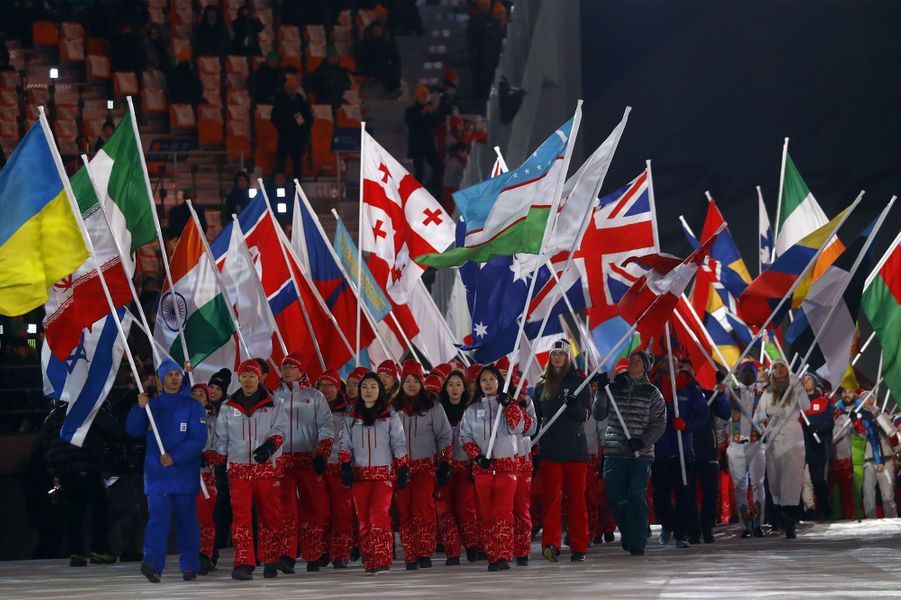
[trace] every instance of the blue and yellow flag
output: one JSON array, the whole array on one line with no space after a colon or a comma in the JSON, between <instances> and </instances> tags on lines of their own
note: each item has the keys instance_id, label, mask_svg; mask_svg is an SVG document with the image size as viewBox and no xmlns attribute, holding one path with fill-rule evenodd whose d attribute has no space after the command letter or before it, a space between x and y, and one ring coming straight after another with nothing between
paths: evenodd
<instances>
[{"instance_id":1,"label":"blue and yellow flag","mask_svg":"<svg viewBox=\"0 0 901 600\"><path fill-rule=\"evenodd\" d=\"M18 145L0 175L0 297L0 314L11 316L21 315L40 306L48 300L50 287L76 270L89 256L54 160L53 150L40 122L36 122Z\"/></svg>"}]
</instances>

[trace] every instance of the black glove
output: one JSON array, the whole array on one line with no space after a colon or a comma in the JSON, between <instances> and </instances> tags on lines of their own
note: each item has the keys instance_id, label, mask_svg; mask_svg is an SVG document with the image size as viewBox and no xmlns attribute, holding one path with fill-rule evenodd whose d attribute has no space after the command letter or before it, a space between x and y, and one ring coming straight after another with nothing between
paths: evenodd
<instances>
[{"instance_id":1,"label":"black glove","mask_svg":"<svg viewBox=\"0 0 901 600\"><path fill-rule=\"evenodd\" d=\"M438 467L436 475L437 483L439 487L445 486L450 480L452 472L452 466L447 462L441 462Z\"/></svg>"},{"instance_id":2,"label":"black glove","mask_svg":"<svg viewBox=\"0 0 901 600\"><path fill-rule=\"evenodd\" d=\"M570 394L564 395L564 402L569 406L579 406L579 401L577 396Z\"/></svg>"},{"instance_id":3,"label":"black glove","mask_svg":"<svg viewBox=\"0 0 901 600\"><path fill-rule=\"evenodd\" d=\"M504 407L506 407L513 403L513 399L507 394L503 392L500 392L497 397L497 402Z\"/></svg>"},{"instance_id":4,"label":"black glove","mask_svg":"<svg viewBox=\"0 0 901 600\"><path fill-rule=\"evenodd\" d=\"M276 450L275 444L270 440L268 440L264 443L253 452L253 458L255 462L260 464L268 462Z\"/></svg>"},{"instance_id":5,"label":"black glove","mask_svg":"<svg viewBox=\"0 0 901 600\"><path fill-rule=\"evenodd\" d=\"M630 451L634 452L638 452L642 449L644 445L640 438L631 437L633 438L628 439L626 444L630 450Z\"/></svg>"},{"instance_id":6,"label":"black glove","mask_svg":"<svg viewBox=\"0 0 901 600\"><path fill-rule=\"evenodd\" d=\"M354 472L353 467L350 462L345 462L341 464L341 482L344 487L350 487L354 481Z\"/></svg>"},{"instance_id":7,"label":"black glove","mask_svg":"<svg viewBox=\"0 0 901 600\"><path fill-rule=\"evenodd\" d=\"M320 455L316 455L313 459L313 469L316 474L319 475L323 475L326 469L327 461L326 457Z\"/></svg>"},{"instance_id":8,"label":"black glove","mask_svg":"<svg viewBox=\"0 0 901 600\"><path fill-rule=\"evenodd\" d=\"M480 467L485 470L489 469L491 464L491 460L484 455L482 453L476 457L474 462Z\"/></svg>"},{"instance_id":9,"label":"black glove","mask_svg":"<svg viewBox=\"0 0 901 600\"><path fill-rule=\"evenodd\" d=\"M849 415L852 423L855 423L860 417L860 413L857 411L852 410Z\"/></svg>"},{"instance_id":10,"label":"black glove","mask_svg":"<svg viewBox=\"0 0 901 600\"><path fill-rule=\"evenodd\" d=\"M398 468L396 473L397 477L396 489L401 490L405 489L409 483L410 471L408 466L403 466Z\"/></svg>"},{"instance_id":11,"label":"black glove","mask_svg":"<svg viewBox=\"0 0 901 600\"><path fill-rule=\"evenodd\" d=\"M598 387L599 390L605 387L611 383L608 374L605 372L599 372L594 378L594 382Z\"/></svg>"}]
</instances>

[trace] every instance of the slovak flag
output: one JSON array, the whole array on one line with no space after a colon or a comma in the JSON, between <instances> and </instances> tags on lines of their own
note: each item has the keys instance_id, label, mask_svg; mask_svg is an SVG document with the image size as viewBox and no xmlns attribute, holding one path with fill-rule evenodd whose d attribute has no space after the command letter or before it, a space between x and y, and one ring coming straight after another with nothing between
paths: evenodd
<instances>
[{"instance_id":1,"label":"slovak flag","mask_svg":"<svg viewBox=\"0 0 901 600\"><path fill-rule=\"evenodd\" d=\"M395 303L404 305L410 300L416 283L426 268L413 260L419 256L444 252L454 241L455 225L452 219L432 195L364 130L362 157L363 199L361 229L362 250L370 254L368 265L375 278Z\"/></svg>"},{"instance_id":2,"label":"slovak flag","mask_svg":"<svg viewBox=\"0 0 901 600\"><path fill-rule=\"evenodd\" d=\"M659 336L665 324L671 316L680 298L705 259L723 226L721 226L708 240L683 260L668 254L654 253L628 258L622 265L636 264L648 270L629 289L618 302L618 314L630 324L636 325L639 332L646 336Z\"/></svg>"}]
</instances>

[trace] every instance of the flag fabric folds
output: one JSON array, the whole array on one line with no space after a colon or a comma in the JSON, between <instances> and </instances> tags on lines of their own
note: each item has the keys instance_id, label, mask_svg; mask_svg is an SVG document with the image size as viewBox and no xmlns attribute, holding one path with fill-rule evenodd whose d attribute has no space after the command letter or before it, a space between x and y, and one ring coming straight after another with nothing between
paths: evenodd
<instances>
[{"instance_id":1,"label":"flag fabric folds","mask_svg":"<svg viewBox=\"0 0 901 600\"><path fill-rule=\"evenodd\" d=\"M381 289L365 262L362 266L361 296L365 305L376 322L381 321L391 310L391 304ZM358 270L358 249L351 236L341 221L338 221L335 230L333 246L346 272L352 277L356 277Z\"/></svg>"},{"instance_id":2,"label":"flag fabric folds","mask_svg":"<svg viewBox=\"0 0 901 600\"><path fill-rule=\"evenodd\" d=\"M866 279L861 305L865 314L876 332L882 346L883 360L883 373L887 384L894 398L901 398L901 235L899 233L875 268Z\"/></svg>"},{"instance_id":3,"label":"flag fabric folds","mask_svg":"<svg viewBox=\"0 0 901 600\"><path fill-rule=\"evenodd\" d=\"M768 214L762 195L758 188L758 239L759 261L759 269L761 272L770 265L773 249L773 234Z\"/></svg>"},{"instance_id":4,"label":"flag fabric folds","mask_svg":"<svg viewBox=\"0 0 901 600\"><path fill-rule=\"evenodd\" d=\"M39 120L31 127L14 151L0 174L0 214L4 215L0 223L0 315L16 316L30 311L48 301L50 287L71 274L88 258L88 253L54 158L53 143Z\"/></svg>"}]
</instances>

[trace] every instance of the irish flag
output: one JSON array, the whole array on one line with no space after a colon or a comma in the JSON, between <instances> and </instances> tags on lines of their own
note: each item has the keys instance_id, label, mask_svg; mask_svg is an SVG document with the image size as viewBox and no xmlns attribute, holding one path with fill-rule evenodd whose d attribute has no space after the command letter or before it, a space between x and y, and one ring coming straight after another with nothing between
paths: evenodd
<instances>
[{"instance_id":1,"label":"irish flag","mask_svg":"<svg viewBox=\"0 0 901 600\"><path fill-rule=\"evenodd\" d=\"M883 373L887 384L894 398L901 398L901 234L900 232L865 282L862 303L863 310L874 329L882 345L883 359Z\"/></svg>"},{"instance_id":2,"label":"irish flag","mask_svg":"<svg viewBox=\"0 0 901 600\"><path fill-rule=\"evenodd\" d=\"M235 331L226 301L218 285L211 262L205 254L201 232L192 220L188 224L179 240L170 262L174 290L170 290L168 284L163 287L153 336L168 352L177 363L181 364L185 361L183 349L179 338L179 322L183 325L190 362L193 366L197 366L230 340Z\"/></svg>"}]
</instances>

